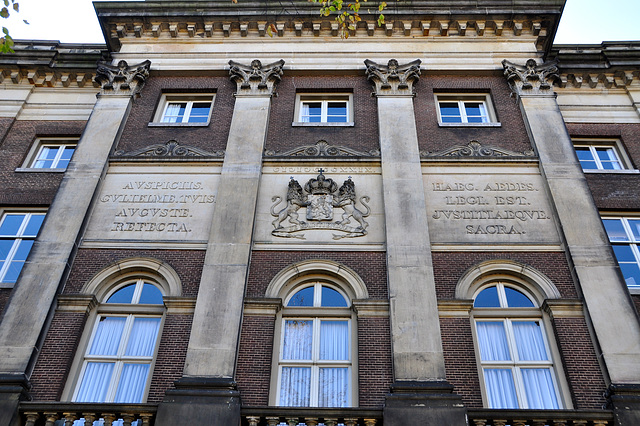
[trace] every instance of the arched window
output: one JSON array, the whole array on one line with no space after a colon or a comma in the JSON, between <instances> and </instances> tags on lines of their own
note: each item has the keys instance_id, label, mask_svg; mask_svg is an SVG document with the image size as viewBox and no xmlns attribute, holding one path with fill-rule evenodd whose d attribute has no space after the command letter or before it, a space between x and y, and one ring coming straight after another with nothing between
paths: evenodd
<instances>
[{"instance_id":1,"label":"arched window","mask_svg":"<svg viewBox=\"0 0 640 426\"><path fill-rule=\"evenodd\" d=\"M352 334L353 324L350 298L343 290L332 283L320 280L312 280L294 286L284 298L280 335L276 405L285 406L330 407L345 407L353 405L353 353Z\"/></svg>"},{"instance_id":2,"label":"arched window","mask_svg":"<svg viewBox=\"0 0 640 426\"><path fill-rule=\"evenodd\" d=\"M146 278L129 278L119 283L108 291L102 298L84 355L78 381L71 399L75 402L94 402L139 403L145 401L151 376L151 371L157 350L164 310L162 292L156 283Z\"/></svg>"},{"instance_id":3,"label":"arched window","mask_svg":"<svg viewBox=\"0 0 640 426\"><path fill-rule=\"evenodd\" d=\"M486 398L489 408L506 409L554 409L563 408L560 396L551 352L541 312L535 299L523 289L508 281L496 281L480 287L474 297L473 314L478 353Z\"/></svg>"}]
</instances>

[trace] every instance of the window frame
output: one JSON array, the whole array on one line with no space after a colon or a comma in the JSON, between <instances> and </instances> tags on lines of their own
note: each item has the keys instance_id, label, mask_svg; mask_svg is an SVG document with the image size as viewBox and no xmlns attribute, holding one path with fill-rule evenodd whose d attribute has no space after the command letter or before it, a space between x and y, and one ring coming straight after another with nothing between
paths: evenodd
<instances>
[{"instance_id":1,"label":"window frame","mask_svg":"<svg viewBox=\"0 0 640 426\"><path fill-rule=\"evenodd\" d=\"M640 216L635 216L630 214L624 215L601 214L601 218L604 228L604 220L620 220L627 237L627 241L613 241L607 232L607 237L612 248L615 246L629 246L632 253L636 260L635 264L636 264L640 270L640 238L636 239L628 220L640 220ZM630 293L640 295L640 282L634 286L629 286L626 282L624 275L620 266L620 262L614 252L617 264L620 269L626 284L627 284L627 288ZM627 264L631 262L623 262ZM606 232L606 226L605 228L605 234Z\"/></svg>"},{"instance_id":2,"label":"window frame","mask_svg":"<svg viewBox=\"0 0 640 426\"><path fill-rule=\"evenodd\" d=\"M58 167L42 168L38 168L34 167L37 162L41 153L46 146L59 148L74 147L74 152L68 163L72 161L78 146L79 139L75 138L50 137L42 138L37 138L31 147L21 166L14 171L19 172L46 172L63 173L68 169L68 165L63 168ZM54 161L54 165L58 165L62 152L59 152Z\"/></svg>"},{"instance_id":3,"label":"window frame","mask_svg":"<svg viewBox=\"0 0 640 426\"><path fill-rule=\"evenodd\" d=\"M17 282L24 267L24 265L28 259L32 248L30 248L19 272L15 282L8 282L4 281L8 270L20 245L15 243L18 241L21 242L25 240L34 241L36 240L41 230L45 220L47 211L43 209L24 210L20 209L0 209L0 227L4 223L6 216L14 214L19 215L23 214L30 218L27 221L24 218L16 234L11 236L1 236L0 241L5 240L13 240L12 246L10 248L6 258L0 267L0 288L13 288ZM33 215L43 216L43 221L38 230L35 236L25 236L23 233L28 223Z\"/></svg>"},{"instance_id":4,"label":"window frame","mask_svg":"<svg viewBox=\"0 0 640 426\"><path fill-rule=\"evenodd\" d=\"M501 123L498 121L491 97L489 93L445 93L439 92L434 94L435 103L438 123L439 127L501 127ZM487 122L478 123L465 121L467 117L465 108L463 106L465 102L480 102L485 106ZM443 122L440 105L441 102L457 102L462 122L456 123L447 123Z\"/></svg>"},{"instance_id":5,"label":"window frame","mask_svg":"<svg viewBox=\"0 0 640 426\"><path fill-rule=\"evenodd\" d=\"M347 403L346 407L357 407L357 335L355 314L352 307L352 297L345 293L343 289L323 277L311 279L299 285L292 287L287 287L282 310L278 312L276 321L278 325L275 329L274 342L278 342L274 347L272 374L276 379L271 381L270 400L270 405L280 407L282 371L282 367L297 366L311 367L310 392L310 407L325 408L318 405L319 389L319 370L324 366L346 367L348 371ZM320 360L318 356L319 352L320 328L321 321L347 321L348 333L348 346L349 360ZM312 320L312 360L284 360L283 355L285 332L285 325L287 320ZM315 296L319 294L323 285L338 292L347 302L347 307L325 307L317 306L319 300ZM291 298L299 291L314 285L314 306L287 306Z\"/></svg>"},{"instance_id":6,"label":"window frame","mask_svg":"<svg viewBox=\"0 0 640 426\"><path fill-rule=\"evenodd\" d=\"M640 171L633 168L631 160L624 148L620 139L604 139L582 138L572 138L574 149L579 148L589 148L592 156L597 167L596 169L584 169L578 158L578 161L584 173L640 173ZM602 168L601 161L598 156L596 150L599 148L612 149L621 168L622 169L606 169Z\"/></svg>"},{"instance_id":7,"label":"window frame","mask_svg":"<svg viewBox=\"0 0 640 426\"><path fill-rule=\"evenodd\" d=\"M209 93L163 93L159 101L152 121L147 125L150 127L161 127L165 126L172 127L207 127L210 123L216 94L213 92ZM187 107L182 122L166 122L162 121L165 117L168 106L172 103L177 103L179 102L187 102ZM198 102L210 102L209 111L206 122L193 122L183 121L189 119L192 105Z\"/></svg>"},{"instance_id":8,"label":"window frame","mask_svg":"<svg viewBox=\"0 0 640 426\"><path fill-rule=\"evenodd\" d=\"M343 93L296 93L294 116L292 126L327 127L349 127L354 126L353 94L345 92ZM301 118L303 102L320 102L322 105L322 116L326 121L328 102L338 102L340 101L346 101L346 110L347 122L329 122L325 121L317 122L304 122Z\"/></svg>"},{"instance_id":9,"label":"window frame","mask_svg":"<svg viewBox=\"0 0 640 426\"><path fill-rule=\"evenodd\" d=\"M500 279L490 281L476 289L472 298L475 302L476 297L485 289L495 286L499 288L498 293L501 307L473 307L471 313L472 331L483 405L489 409L503 409L503 407L490 407L490 400L485 377L485 369L509 369L512 373L514 388L519 407L511 409L530 409L527 404L527 396L521 372L523 368L539 369L543 368L549 370L559 409L565 409L572 408L564 397L566 385L561 376L558 367L559 352L554 340L550 339L548 331L552 329L546 317L542 312L534 295L520 286L507 280ZM514 322L531 321L539 324L547 360L536 361L522 360L517 359L517 344L515 340L512 323ZM503 324L511 360L486 361L482 360L477 326L478 322L499 322ZM509 287L527 296L533 303L535 307L503 307L503 303L506 301L504 287Z\"/></svg>"}]
</instances>

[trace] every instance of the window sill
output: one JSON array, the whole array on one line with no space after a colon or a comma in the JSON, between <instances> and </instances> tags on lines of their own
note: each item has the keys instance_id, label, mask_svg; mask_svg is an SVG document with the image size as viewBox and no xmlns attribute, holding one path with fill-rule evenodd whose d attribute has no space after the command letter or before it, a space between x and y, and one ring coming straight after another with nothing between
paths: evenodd
<instances>
[{"instance_id":1,"label":"window sill","mask_svg":"<svg viewBox=\"0 0 640 426\"><path fill-rule=\"evenodd\" d=\"M628 287L628 290L631 295L640 295L640 287Z\"/></svg>"},{"instance_id":2,"label":"window sill","mask_svg":"<svg viewBox=\"0 0 640 426\"><path fill-rule=\"evenodd\" d=\"M501 123L491 122L489 123L438 123L440 128L441 127L501 127Z\"/></svg>"},{"instance_id":3,"label":"window sill","mask_svg":"<svg viewBox=\"0 0 640 426\"><path fill-rule=\"evenodd\" d=\"M634 169L609 170L599 169L586 169L588 170L583 169L583 172L586 173L591 174L595 173L610 174L636 174L640 173L640 170Z\"/></svg>"},{"instance_id":4,"label":"window sill","mask_svg":"<svg viewBox=\"0 0 640 426\"><path fill-rule=\"evenodd\" d=\"M209 124L209 122L203 123L168 123L150 122L149 124L148 122L148 127L207 127Z\"/></svg>"},{"instance_id":5,"label":"window sill","mask_svg":"<svg viewBox=\"0 0 640 426\"><path fill-rule=\"evenodd\" d=\"M16 167L15 172L29 172L44 173L42 172L51 173L64 173L66 170L66 168L28 168L20 167L22 168L17 168Z\"/></svg>"},{"instance_id":6,"label":"window sill","mask_svg":"<svg viewBox=\"0 0 640 426\"><path fill-rule=\"evenodd\" d=\"M294 127L353 127L355 122L341 122L335 123L315 122L293 122L292 125Z\"/></svg>"}]
</instances>

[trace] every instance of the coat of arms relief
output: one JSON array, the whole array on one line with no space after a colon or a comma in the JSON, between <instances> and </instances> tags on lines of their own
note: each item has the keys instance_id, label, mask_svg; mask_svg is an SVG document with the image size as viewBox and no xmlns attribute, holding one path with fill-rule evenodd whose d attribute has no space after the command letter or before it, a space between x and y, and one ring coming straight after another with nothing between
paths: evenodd
<instances>
[{"instance_id":1,"label":"coat of arms relief","mask_svg":"<svg viewBox=\"0 0 640 426\"><path fill-rule=\"evenodd\" d=\"M330 178L324 177L324 169L319 169L319 175L315 178L310 179L303 187L292 176L288 186L285 206L277 210L283 199L279 196L274 196L270 214L277 218L272 223L274 227L272 235L279 237L305 239L304 235L297 232L312 229L321 229L341 231L341 234L332 234L333 239L351 238L367 235L366 229L368 224L365 220L371 213L368 203L370 199L367 195L360 197L359 201L364 207L365 213L356 206L357 200L355 185L350 176L340 187ZM337 208L342 211L340 220L334 221L334 212ZM305 220L301 220L299 210L306 207ZM336 215L340 215L339 211Z\"/></svg>"}]
</instances>

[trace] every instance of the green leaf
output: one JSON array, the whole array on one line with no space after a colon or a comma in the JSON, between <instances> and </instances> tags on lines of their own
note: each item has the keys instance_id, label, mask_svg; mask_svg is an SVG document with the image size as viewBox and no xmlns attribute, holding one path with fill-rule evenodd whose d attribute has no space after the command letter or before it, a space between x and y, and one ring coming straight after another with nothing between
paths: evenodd
<instances>
[{"instance_id":1,"label":"green leaf","mask_svg":"<svg viewBox=\"0 0 640 426\"><path fill-rule=\"evenodd\" d=\"M2 32L6 35L8 36L9 35L9 31L6 27L2 27Z\"/></svg>"},{"instance_id":2,"label":"green leaf","mask_svg":"<svg viewBox=\"0 0 640 426\"><path fill-rule=\"evenodd\" d=\"M9 0L5 0L3 1L5 6L9 6Z\"/></svg>"},{"instance_id":3,"label":"green leaf","mask_svg":"<svg viewBox=\"0 0 640 426\"><path fill-rule=\"evenodd\" d=\"M19 5L18 3L14 3L13 5L13 9L17 12L19 12Z\"/></svg>"},{"instance_id":4,"label":"green leaf","mask_svg":"<svg viewBox=\"0 0 640 426\"><path fill-rule=\"evenodd\" d=\"M8 18L9 16L9 12L7 8L5 7L3 7L0 11L0 17L4 18Z\"/></svg>"},{"instance_id":5,"label":"green leaf","mask_svg":"<svg viewBox=\"0 0 640 426\"><path fill-rule=\"evenodd\" d=\"M29 22L25 19L24 18L23 22L28 25L29 25Z\"/></svg>"},{"instance_id":6,"label":"green leaf","mask_svg":"<svg viewBox=\"0 0 640 426\"><path fill-rule=\"evenodd\" d=\"M385 2L381 2L378 8L381 13L387 5L387 3Z\"/></svg>"}]
</instances>

